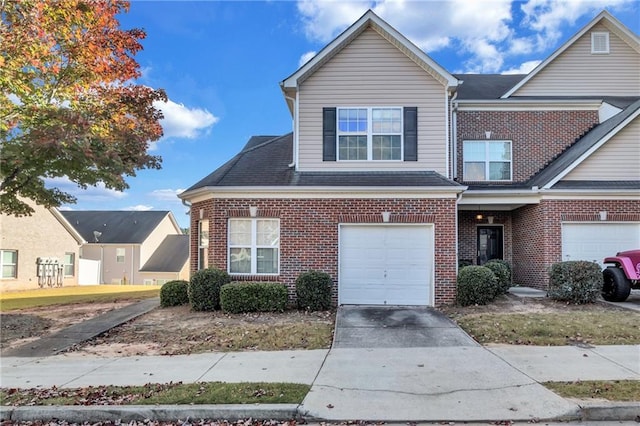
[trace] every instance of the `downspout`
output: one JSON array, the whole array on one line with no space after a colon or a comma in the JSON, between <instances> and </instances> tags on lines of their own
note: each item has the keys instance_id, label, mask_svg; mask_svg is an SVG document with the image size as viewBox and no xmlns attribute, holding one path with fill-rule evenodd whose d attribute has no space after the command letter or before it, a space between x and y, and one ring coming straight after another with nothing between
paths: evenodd
<instances>
[{"instance_id":1,"label":"downspout","mask_svg":"<svg viewBox=\"0 0 640 426\"><path fill-rule=\"evenodd\" d=\"M193 229L191 229L191 210L192 204L186 200L182 199L181 201L184 206L189 208L189 212L187 213L189 216L189 245L188 243L189 251L188 257L189 261L189 277L191 274L192 250L192 244L191 240L193 237ZM199 238L198 234L195 238ZM197 231L196 229L196 233L197 235ZM178 272L179 276L180 272Z\"/></svg>"},{"instance_id":2,"label":"downspout","mask_svg":"<svg viewBox=\"0 0 640 426\"><path fill-rule=\"evenodd\" d=\"M453 160L452 165L452 179L456 181L457 177L457 114L458 104L456 100L458 92L456 91L453 96L451 100L452 110L451 126L452 156Z\"/></svg>"},{"instance_id":3,"label":"downspout","mask_svg":"<svg viewBox=\"0 0 640 426\"><path fill-rule=\"evenodd\" d=\"M288 168L297 167L298 143L298 122L299 124L298 115L298 93L297 90L295 99L285 94L285 99L291 101L293 106L294 111L293 126L293 136L292 163L288 164Z\"/></svg>"},{"instance_id":4,"label":"downspout","mask_svg":"<svg viewBox=\"0 0 640 426\"><path fill-rule=\"evenodd\" d=\"M134 281L135 273L135 264L134 260L135 256L135 247L132 243L131 247L132 251L131 264L131 270L130 285L133 285Z\"/></svg>"}]
</instances>

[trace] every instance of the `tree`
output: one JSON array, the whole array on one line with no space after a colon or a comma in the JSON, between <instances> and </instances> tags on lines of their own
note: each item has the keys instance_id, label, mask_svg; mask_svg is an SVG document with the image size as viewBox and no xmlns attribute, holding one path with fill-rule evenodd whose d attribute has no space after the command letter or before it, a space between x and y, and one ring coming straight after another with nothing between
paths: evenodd
<instances>
[{"instance_id":1,"label":"tree","mask_svg":"<svg viewBox=\"0 0 640 426\"><path fill-rule=\"evenodd\" d=\"M121 0L0 0L1 27L0 36L0 214L29 215L34 211L23 199L29 199L47 207L76 202L75 197L56 188L45 188L45 179L65 176L82 188L103 182L106 188L121 190L129 187L123 176L135 176L136 170L160 167L161 158L147 154L149 143L162 137L161 114L152 104L156 101L167 101L164 91L135 84L134 80L140 76L140 68L133 56L143 48L140 42L147 35L140 29L122 30L116 16L129 10L129 3Z\"/></svg>"}]
</instances>

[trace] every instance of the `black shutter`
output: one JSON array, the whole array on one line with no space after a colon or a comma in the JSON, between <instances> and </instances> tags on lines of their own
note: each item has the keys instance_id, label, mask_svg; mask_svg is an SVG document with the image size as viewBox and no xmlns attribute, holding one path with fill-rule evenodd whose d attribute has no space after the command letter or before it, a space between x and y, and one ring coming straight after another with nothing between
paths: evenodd
<instances>
[{"instance_id":1,"label":"black shutter","mask_svg":"<svg viewBox=\"0 0 640 426\"><path fill-rule=\"evenodd\" d=\"M417 134L417 107L404 107L403 111L404 117L404 161L417 161L417 145L418 141Z\"/></svg>"},{"instance_id":2,"label":"black shutter","mask_svg":"<svg viewBox=\"0 0 640 426\"><path fill-rule=\"evenodd\" d=\"M337 144L336 140L337 132L336 127L337 125L336 108L323 108L323 161L336 161L336 146Z\"/></svg>"}]
</instances>

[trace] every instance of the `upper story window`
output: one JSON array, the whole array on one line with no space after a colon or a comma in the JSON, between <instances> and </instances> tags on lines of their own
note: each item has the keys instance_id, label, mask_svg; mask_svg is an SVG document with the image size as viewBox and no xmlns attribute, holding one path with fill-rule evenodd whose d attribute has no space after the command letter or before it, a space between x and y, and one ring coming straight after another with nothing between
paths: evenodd
<instances>
[{"instance_id":1,"label":"upper story window","mask_svg":"<svg viewBox=\"0 0 640 426\"><path fill-rule=\"evenodd\" d=\"M610 50L609 37L609 32L591 32L591 54L608 54Z\"/></svg>"},{"instance_id":2,"label":"upper story window","mask_svg":"<svg viewBox=\"0 0 640 426\"><path fill-rule=\"evenodd\" d=\"M116 248L116 263L124 263L125 261L125 248Z\"/></svg>"},{"instance_id":3,"label":"upper story window","mask_svg":"<svg viewBox=\"0 0 640 426\"><path fill-rule=\"evenodd\" d=\"M373 107L371 108L341 108L337 109L338 160L364 161L368 160L381 161L400 161L403 157L403 126L402 107Z\"/></svg>"},{"instance_id":4,"label":"upper story window","mask_svg":"<svg viewBox=\"0 0 640 426\"><path fill-rule=\"evenodd\" d=\"M75 275L75 254L73 253L65 253L64 260L64 276L67 277L71 277Z\"/></svg>"},{"instance_id":5,"label":"upper story window","mask_svg":"<svg viewBox=\"0 0 640 426\"><path fill-rule=\"evenodd\" d=\"M463 167L464 181L508 181L512 180L512 156L511 141L505 141L482 140L478 141L464 141L463 146Z\"/></svg>"},{"instance_id":6,"label":"upper story window","mask_svg":"<svg viewBox=\"0 0 640 426\"><path fill-rule=\"evenodd\" d=\"M279 274L279 253L280 223L279 219L246 219L229 219L228 255L229 273L234 274Z\"/></svg>"},{"instance_id":7,"label":"upper story window","mask_svg":"<svg viewBox=\"0 0 640 426\"><path fill-rule=\"evenodd\" d=\"M0 263L2 274L1 278L17 278L17 270L18 250L0 250Z\"/></svg>"}]
</instances>

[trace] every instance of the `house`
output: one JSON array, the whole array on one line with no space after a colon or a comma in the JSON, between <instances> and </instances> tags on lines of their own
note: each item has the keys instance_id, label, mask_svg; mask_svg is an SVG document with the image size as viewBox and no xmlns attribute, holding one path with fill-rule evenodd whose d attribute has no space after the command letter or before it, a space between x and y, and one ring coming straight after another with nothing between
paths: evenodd
<instances>
[{"instance_id":1,"label":"house","mask_svg":"<svg viewBox=\"0 0 640 426\"><path fill-rule=\"evenodd\" d=\"M370 10L294 73L280 83L293 120L293 131L285 136L253 136L236 156L179 195L191 208L191 272L210 265L227 270L235 280L267 280L285 283L294 297L296 276L310 269L327 271L335 282L335 301L340 304L442 305L454 301L459 261L481 264L496 257L512 263L515 283L545 289L549 265L565 259L598 260L611 253L640 245L640 39L605 10L527 75L452 75Z\"/></svg>"},{"instance_id":2,"label":"house","mask_svg":"<svg viewBox=\"0 0 640 426\"><path fill-rule=\"evenodd\" d=\"M0 263L2 274L0 280L0 292L8 291L32 289L43 287L53 287L78 285L80 248L85 242L81 235L73 228L59 211L55 209L49 209L33 203L29 203L34 210L32 216L17 217L10 215L0 215Z\"/></svg>"},{"instance_id":3,"label":"house","mask_svg":"<svg viewBox=\"0 0 640 426\"><path fill-rule=\"evenodd\" d=\"M168 211L64 211L60 212L68 222L86 240L81 249L81 258L100 262L100 269L95 280L101 284L162 284L171 280L188 278L188 245L189 237L183 234L172 213Z\"/></svg>"}]
</instances>

